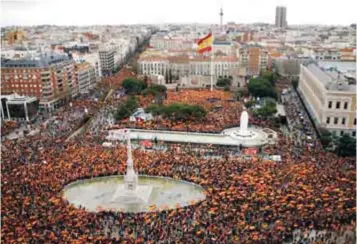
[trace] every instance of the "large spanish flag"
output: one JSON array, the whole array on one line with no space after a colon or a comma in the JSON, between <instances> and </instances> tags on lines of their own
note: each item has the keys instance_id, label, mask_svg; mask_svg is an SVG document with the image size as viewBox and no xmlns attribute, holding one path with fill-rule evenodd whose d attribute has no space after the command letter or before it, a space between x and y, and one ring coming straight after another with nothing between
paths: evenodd
<instances>
[{"instance_id":1,"label":"large spanish flag","mask_svg":"<svg viewBox=\"0 0 357 244\"><path fill-rule=\"evenodd\" d=\"M211 51L212 49L213 40L212 33L209 34L203 38L198 41L198 53L202 53L200 54Z\"/></svg>"}]
</instances>

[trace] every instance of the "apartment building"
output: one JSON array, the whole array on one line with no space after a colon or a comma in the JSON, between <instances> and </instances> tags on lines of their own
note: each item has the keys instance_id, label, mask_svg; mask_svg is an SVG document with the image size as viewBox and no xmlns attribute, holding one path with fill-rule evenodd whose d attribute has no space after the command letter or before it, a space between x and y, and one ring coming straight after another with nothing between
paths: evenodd
<instances>
[{"instance_id":1,"label":"apartment building","mask_svg":"<svg viewBox=\"0 0 357 244\"><path fill-rule=\"evenodd\" d=\"M356 61L357 51L356 53L356 48L342 48L344 49L340 49L340 60L343 61Z\"/></svg>"},{"instance_id":2,"label":"apartment building","mask_svg":"<svg viewBox=\"0 0 357 244\"><path fill-rule=\"evenodd\" d=\"M243 66L245 66L247 70L247 74L252 76L257 75L259 75L260 71L265 70L270 67L268 51L257 45L243 45L238 49L238 53L239 63Z\"/></svg>"},{"instance_id":3,"label":"apartment building","mask_svg":"<svg viewBox=\"0 0 357 244\"><path fill-rule=\"evenodd\" d=\"M339 60L341 59L340 50L336 48L327 49L325 48L315 48L317 49L313 49L313 53L312 56L317 60Z\"/></svg>"},{"instance_id":4,"label":"apartment building","mask_svg":"<svg viewBox=\"0 0 357 244\"><path fill-rule=\"evenodd\" d=\"M150 47L161 50L186 50L191 49L193 48L194 40L188 40L181 38L176 37L172 38L168 36L162 37L164 36L153 36L150 40Z\"/></svg>"},{"instance_id":5,"label":"apartment building","mask_svg":"<svg viewBox=\"0 0 357 244\"><path fill-rule=\"evenodd\" d=\"M112 74L115 67L115 59L114 61L115 50L112 48L104 48L99 51L99 56L102 74L104 76L109 76Z\"/></svg>"},{"instance_id":6,"label":"apartment building","mask_svg":"<svg viewBox=\"0 0 357 244\"><path fill-rule=\"evenodd\" d=\"M95 68L88 63L89 62L83 62L85 63L76 64L76 77L78 85L79 93L82 94L84 93L88 93L90 89L94 88L96 84L96 81Z\"/></svg>"},{"instance_id":7,"label":"apartment building","mask_svg":"<svg viewBox=\"0 0 357 244\"><path fill-rule=\"evenodd\" d=\"M49 54L45 54L35 57L34 59L28 58L7 61L2 64L1 73L1 86L2 94L7 94L16 93L20 95L37 97L40 101L40 109L48 111L52 111L56 108L60 107L68 98L78 96L78 86L75 75L75 63L67 55Z\"/></svg>"},{"instance_id":8,"label":"apartment building","mask_svg":"<svg viewBox=\"0 0 357 244\"><path fill-rule=\"evenodd\" d=\"M348 134L354 137L356 136L356 79L352 77L347 76L342 73L335 70L326 71L319 67L318 63L310 61L301 65L300 74L300 78L298 90L315 123L319 127L326 128L332 133L338 136L342 136L344 134Z\"/></svg>"}]
</instances>

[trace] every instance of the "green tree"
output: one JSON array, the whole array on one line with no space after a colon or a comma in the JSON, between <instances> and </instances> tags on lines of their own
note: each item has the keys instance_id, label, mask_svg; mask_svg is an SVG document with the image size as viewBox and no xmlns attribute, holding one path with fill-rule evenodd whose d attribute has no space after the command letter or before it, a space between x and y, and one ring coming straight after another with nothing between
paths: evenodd
<instances>
[{"instance_id":1,"label":"green tree","mask_svg":"<svg viewBox=\"0 0 357 244\"><path fill-rule=\"evenodd\" d=\"M168 118L172 120L179 120L183 121L188 120L199 120L205 117L207 112L200 106L198 105L191 105L178 103L174 103L174 104L159 106L161 105L150 105L145 111L150 112L154 115L160 115L166 118Z\"/></svg>"},{"instance_id":2,"label":"green tree","mask_svg":"<svg viewBox=\"0 0 357 244\"><path fill-rule=\"evenodd\" d=\"M231 84L231 80L229 78L225 78L219 77L221 78L218 78L216 85L220 87L224 87L232 85Z\"/></svg>"},{"instance_id":3,"label":"green tree","mask_svg":"<svg viewBox=\"0 0 357 244\"><path fill-rule=\"evenodd\" d=\"M256 115L261 116L264 118L266 118L270 117L276 113L277 111L276 107L276 103L269 101L263 107L256 110L255 113Z\"/></svg>"},{"instance_id":4,"label":"green tree","mask_svg":"<svg viewBox=\"0 0 357 244\"><path fill-rule=\"evenodd\" d=\"M133 78L127 78L123 81L122 86L124 87L127 94L138 94L147 87L147 86L144 81Z\"/></svg>"},{"instance_id":5,"label":"green tree","mask_svg":"<svg viewBox=\"0 0 357 244\"><path fill-rule=\"evenodd\" d=\"M248 90L251 95L255 97L269 97L276 98L277 96L277 94L274 88L270 82L266 79L260 78L251 78L248 84Z\"/></svg>"},{"instance_id":6,"label":"green tree","mask_svg":"<svg viewBox=\"0 0 357 244\"><path fill-rule=\"evenodd\" d=\"M169 82L169 75L167 71L165 74L165 84L168 84Z\"/></svg>"},{"instance_id":7,"label":"green tree","mask_svg":"<svg viewBox=\"0 0 357 244\"><path fill-rule=\"evenodd\" d=\"M173 76L172 78L172 72L170 68L169 73L169 83L172 84L172 80Z\"/></svg>"},{"instance_id":8,"label":"green tree","mask_svg":"<svg viewBox=\"0 0 357 244\"><path fill-rule=\"evenodd\" d=\"M297 89L298 88L298 84L299 82L298 78L294 78L292 81L292 85L294 89Z\"/></svg>"},{"instance_id":9,"label":"green tree","mask_svg":"<svg viewBox=\"0 0 357 244\"><path fill-rule=\"evenodd\" d=\"M157 96L161 95L160 96L164 97L165 94L167 90L166 86L163 85L153 84L152 85L141 92L142 95L146 96L148 95Z\"/></svg>"},{"instance_id":10,"label":"green tree","mask_svg":"<svg viewBox=\"0 0 357 244\"><path fill-rule=\"evenodd\" d=\"M273 87L275 84L275 82L276 78L277 78L275 73L271 71L262 71L260 75L260 77L269 81L272 85Z\"/></svg>"},{"instance_id":11,"label":"green tree","mask_svg":"<svg viewBox=\"0 0 357 244\"><path fill-rule=\"evenodd\" d=\"M115 119L118 121L129 117L135 110L138 106L136 98L134 96L130 96L126 101L120 104L115 114Z\"/></svg>"},{"instance_id":12,"label":"green tree","mask_svg":"<svg viewBox=\"0 0 357 244\"><path fill-rule=\"evenodd\" d=\"M329 145L333 140L331 133L327 130L323 128L320 128L320 140L323 146L325 147L329 146Z\"/></svg>"},{"instance_id":13,"label":"green tree","mask_svg":"<svg viewBox=\"0 0 357 244\"><path fill-rule=\"evenodd\" d=\"M339 138L338 144L336 149L336 153L340 156L355 156L356 154L356 140L357 139L353 138L347 134L345 134Z\"/></svg>"},{"instance_id":14,"label":"green tree","mask_svg":"<svg viewBox=\"0 0 357 244\"><path fill-rule=\"evenodd\" d=\"M146 74L144 77L144 80L143 80L146 86L148 86L148 78Z\"/></svg>"}]
</instances>

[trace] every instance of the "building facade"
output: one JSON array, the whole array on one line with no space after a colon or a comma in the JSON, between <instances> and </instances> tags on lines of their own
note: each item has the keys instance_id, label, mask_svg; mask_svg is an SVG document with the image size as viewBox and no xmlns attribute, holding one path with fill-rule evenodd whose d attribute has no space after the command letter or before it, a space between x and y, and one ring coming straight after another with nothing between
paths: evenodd
<instances>
[{"instance_id":1,"label":"building facade","mask_svg":"<svg viewBox=\"0 0 357 244\"><path fill-rule=\"evenodd\" d=\"M12 94L10 95L1 95L0 111L1 119L4 120L22 120L29 121L34 118L36 117L39 105L39 101L36 97L32 97L20 96L16 94Z\"/></svg>"},{"instance_id":2,"label":"building facade","mask_svg":"<svg viewBox=\"0 0 357 244\"><path fill-rule=\"evenodd\" d=\"M211 67L213 67L213 72L215 79L219 77L225 77L232 76L234 72L234 69L238 69L239 65L239 62L237 58L233 56L227 56L215 57L213 61L213 65L211 66L211 60L210 57L200 57L175 56L171 57L151 57L141 58L138 62L139 69L139 73L143 75L156 76L160 75L163 76L170 73L176 80L182 77L195 76L211 76Z\"/></svg>"},{"instance_id":3,"label":"building facade","mask_svg":"<svg viewBox=\"0 0 357 244\"><path fill-rule=\"evenodd\" d=\"M107 48L99 51L99 56L102 74L104 76L109 76L112 74L115 67L115 62L114 58L115 50L108 48Z\"/></svg>"},{"instance_id":4,"label":"building facade","mask_svg":"<svg viewBox=\"0 0 357 244\"><path fill-rule=\"evenodd\" d=\"M2 94L8 94L15 93L26 96L32 96L38 98L40 101L40 109L48 111L52 111L56 108L61 106L66 100L78 95L78 86L75 75L75 64L73 60L69 59L67 55L61 55L49 54L36 57L35 59L29 59L9 60L2 65L1 72L1 84Z\"/></svg>"},{"instance_id":5,"label":"building facade","mask_svg":"<svg viewBox=\"0 0 357 244\"><path fill-rule=\"evenodd\" d=\"M96 80L95 69L87 62L83 62L85 63L76 64L76 77L78 85L79 92L80 94L87 93L88 93L90 89L94 88L96 84Z\"/></svg>"},{"instance_id":6,"label":"building facade","mask_svg":"<svg viewBox=\"0 0 357 244\"><path fill-rule=\"evenodd\" d=\"M286 7L282 6L278 6L276 7L275 16L275 26L279 28L285 28L287 27L286 12L287 12Z\"/></svg>"},{"instance_id":7,"label":"building facade","mask_svg":"<svg viewBox=\"0 0 357 244\"><path fill-rule=\"evenodd\" d=\"M269 68L269 56L268 51L265 50L261 47L257 45L244 45L239 48L238 52L239 62L243 67L246 67L247 71L247 75L254 76L259 75L260 72Z\"/></svg>"},{"instance_id":8,"label":"building facade","mask_svg":"<svg viewBox=\"0 0 357 244\"><path fill-rule=\"evenodd\" d=\"M319 67L317 63L313 62L309 62L301 65L299 85L298 90L313 119L316 126L325 128L335 135L340 136L344 134L348 134L354 137L356 136L356 80L347 79L343 74L335 71L325 71Z\"/></svg>"}]
</instances>

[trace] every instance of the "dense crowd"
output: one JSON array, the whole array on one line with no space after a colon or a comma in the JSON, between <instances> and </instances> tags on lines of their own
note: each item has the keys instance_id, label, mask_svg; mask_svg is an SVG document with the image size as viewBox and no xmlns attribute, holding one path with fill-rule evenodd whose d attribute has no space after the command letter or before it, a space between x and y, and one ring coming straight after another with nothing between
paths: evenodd
<instances>
[{"instance_id":1,"label":"dense crowd","mask_svg":"<svg viewBox=\"0 0 357 244\"><path fill-rule=\"evenodd\" d=\"M121 121L117 128L121 128L125 127L146 129L167 130L198 132L219 133L224 129L230 127L235 127L239 126L240 116L243 110L242 103L238 101L233 101L230 93L216 90L212 92L206 89L202 90L191 90L169 91L167 93L167 99L165 100L165 104L169 104L181 102L181 103L196 104L200 105L206 109L208 113L207 113L206 117L200 120L188 121L175 121L165 118L156 118L155 121L143 121L131 122L128 120ZM264 127L272 127L272 122L257 118L250 117L248 122L252 125L258 125ZM153 100L149 98L145 97L140 99L140 106L145 107Z\"/></svg>"},{"instance_id":2,"label":"dense crowd","mask_svg":"<svg viewBox=\"0 0 357 244\"><path fill-rule=\"evenodd\" d=\"M61 190L69 183L76 180L100 176L124 174L126 163L126 147L105 148L95 140L91 140L93 133L89 133L70 142L58 137L53 138L44 133L19 140L4 140L2 147L2 176L1 180L2 200L2 233L1 240L5 243L108 243L112 242L129 243L280 243L297 241L296 232L307 233L314 231L326 230L330 233L343 233L347 230L355 229L356 207L356 182L355 159L337 157L336 155L318 150L302 150L298 160L292 156L293 140L279 133L279 141L274 145L269 145L264 148L265 153L282 155L282 162L274 162L257 157L246 159L239 157L204 158L200 153L200 149L172 145L164 151L152 151L134 150L134 164L139 174L165 176L189 181L201 185L206 191L206 200L186 207L138 214L104 211L93 213L75 207L62 198ZM241 108L239 102L232 102L222 96L209 108L211 102L205 97L198 98L209 110L208 119L200 123L192 121L188 125L189 130L219 131L234 124L238 124ZM175 94L168 93L168 101L180 101L170 96L175 96L190 100L195 99L191 90ZM301 234L307 244L329 239L328 234L311 239ZM269 122L252 119L251 123L269 128ZM351 236L345 235L344 243L355 243L355 234ZM167 123L167 129L177 129L173 123ZM221 105L220 111L212 112L213 107ZM156 128L157 124L153 123L144 128ZM62 120L66 123L68 116L63 116ZM75 103L70 110L75 111ZM90 109L89 104L85 103L86 108ZM103 116L109 112L104 109ZM207 153L202 149L202 154Z\"/></svg>"},{"instance_id":3,"label":"dense crowd","mask_svg":"<svg viewBox=\"0 0 357 244\"><path fill-rule=\"evenodd\" d=\"M1 123L1 130L0 132L1 136L4 136L10 133L15 130L15 129L19 127L19 123L18 123L15 121L4 121L2 122Z\"/></svg>"}]
</instances>

